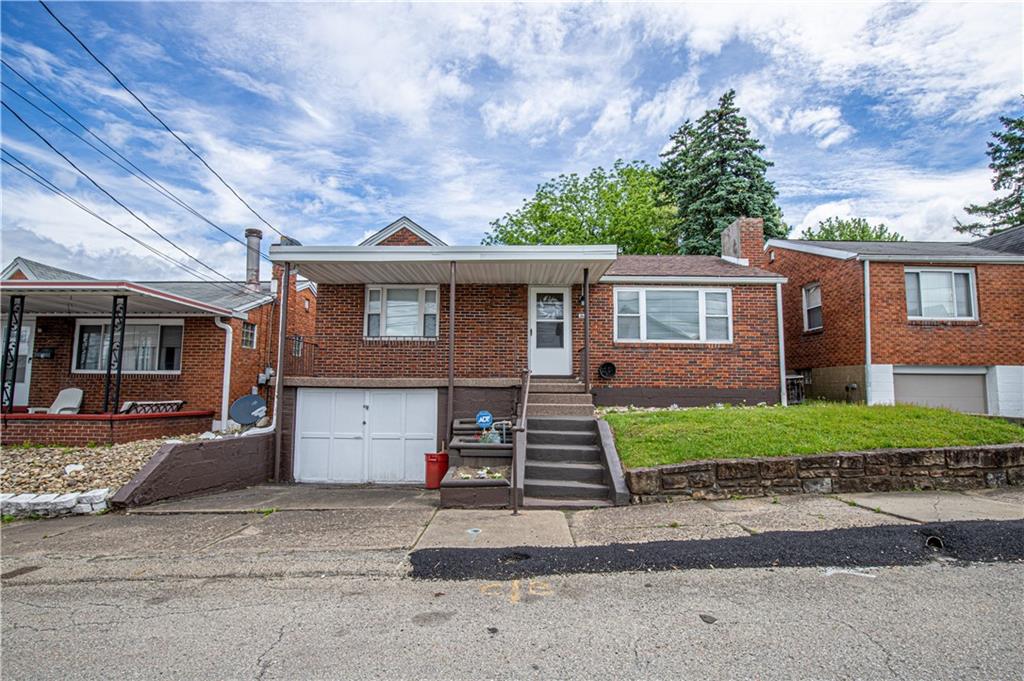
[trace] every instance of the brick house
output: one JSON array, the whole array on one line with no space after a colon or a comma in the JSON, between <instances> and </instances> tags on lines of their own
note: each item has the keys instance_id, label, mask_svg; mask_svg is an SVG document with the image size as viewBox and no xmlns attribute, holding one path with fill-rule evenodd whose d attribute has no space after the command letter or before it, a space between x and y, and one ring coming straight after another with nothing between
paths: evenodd
<instances>
[{"instance_id":1,"label":"brick house","mask_svg":"<svg viewBox=\"0 0 1024 681\"><path fill-rule=\"evenodd\" d=\"M142 282L102 280L17 257L2 271L3 330L11 352L17 355L16 371L4 374L4 441L56 442L63 444L127 440L221 428L227 406L242 395L257 394L272 401L271 379L276 358L281 272L276 267L272 281L259 280L259 230L247 230L249 253L246 282L154 281ZM287 362L301 364L303 339L314 332L316 309L316 285L292 276L290 284ZM29 407L48 407L64 388L80 388L83 392L80 414L55 416L25 413ZM124 339L120 374L107 370L111 328L119 328L117 300L123 301ZM177 407L176 411L160 414L135 413ZM179 401L181 405L147 405L142 403Z\"/></svg>"},{"instance_id":2,"label":"brick house","mask_svg":"<svg viewBox=\"0 0 1024 681\"><path fill-rule=\"evenodd\" d=\"M761 267L787 277L783 295L787 367L804 375L809 396L874 404L915 403L1007 416L1024 416L1024 227L971 243L941 242L865 242L770 240L765 247Z\"/></svg>"},{"instance_id":3,"label":"brick house","mask_svg":"<svg viewBox=\"0 0 1024 681\"><path fill-rule=\"evenodd\" d=\"M406 217L353 246L272 246L270 259L296 268L319 288L314 361L305 373L285 372L282 383L281 477L301 481L366 482L422 482L424 453L439 448L450 439L460 421L485 408L497 417L514 417L521 405L525 370L531 372L527 416L592 419L594 405L681 405L778 403L785 400L779 314L783 277L748 264L761 254L764 241L761 219L741 219L724 235L727 256L619 256L615 246L450 246Z\"/></svg>"}]
</instances>

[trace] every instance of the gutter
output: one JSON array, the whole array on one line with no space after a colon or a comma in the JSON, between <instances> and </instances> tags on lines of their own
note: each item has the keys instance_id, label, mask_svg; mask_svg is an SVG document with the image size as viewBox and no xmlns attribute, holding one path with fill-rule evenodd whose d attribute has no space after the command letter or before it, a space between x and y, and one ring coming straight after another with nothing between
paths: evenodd
<instances>
[{"instance_id":1,"label":"gutter","mask_svg":"<svg viewBox=\"0 0 1024 681\"><path fill-rule=\"evenodd\" d=\"M865 372L864 385L865 403L870 405L871 385L871 363L872 359L871 338L871 329L870 280L870 260L863 260L864 294L865 346Z\"/></svg>"},{"instance_id":2,"label":"gutter","mask_svg":"<svg viewBox=\"0 0 1024 681\"><path fill-rule=\"evenodd\" d=\"M228 432L228 420L229 398L231 378L231 370L233 343L233 328L230 324L223 321L221 317L213 317L214 324L225 331L225 339L224 360L222 385L220 432Z\"/></svg>"}]
</instances>

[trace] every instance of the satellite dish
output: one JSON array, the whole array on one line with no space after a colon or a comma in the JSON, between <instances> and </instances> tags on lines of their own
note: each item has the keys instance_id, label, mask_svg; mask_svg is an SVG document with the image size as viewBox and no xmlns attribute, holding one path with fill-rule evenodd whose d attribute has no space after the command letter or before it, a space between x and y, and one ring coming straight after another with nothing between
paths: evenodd
<instances>
[{"instance_id":1,"label":"satellite dish","mask_svg":"<svg viewBox=\"0 0 1024 681\"><path fill-rule=\"evenodd\" d=\"M249 394L239 398L233 402L229 410L229 415L232 420L241 425L253 425L267 414L267 406L265 401L261 396Z\"/></svg>"}]
</instances>

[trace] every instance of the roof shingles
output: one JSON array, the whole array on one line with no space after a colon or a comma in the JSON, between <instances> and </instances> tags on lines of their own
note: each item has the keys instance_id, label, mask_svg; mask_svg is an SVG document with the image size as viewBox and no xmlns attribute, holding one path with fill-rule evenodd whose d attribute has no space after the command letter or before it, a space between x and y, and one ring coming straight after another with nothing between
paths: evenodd
<instances>
[{"instance_id":1,"label":"roof shingles","mask_svg":"<svg viewBox=\"0 0 1024 681\"><path fill-rule=\"evenodd\" d=\"M754 277L777 278L778 274L754 267L740 265L716 256L698 255L620 255L607 271L604 276L650 276L673 277L687 276L710 277Z\"/></svg>"}]
</instances>

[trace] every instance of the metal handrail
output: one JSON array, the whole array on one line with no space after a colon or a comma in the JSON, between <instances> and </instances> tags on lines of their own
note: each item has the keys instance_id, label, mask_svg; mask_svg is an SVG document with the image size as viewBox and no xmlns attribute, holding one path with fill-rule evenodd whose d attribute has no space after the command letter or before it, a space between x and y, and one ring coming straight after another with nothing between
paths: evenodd
<instances>
[{"instance_id":1,"label":"metal handrail","mask_svg":"<svg viewBox=\"0 0 1024 681\"><path fill-rule=\"evenodd\" d=\"M513 515L518 515L519 507L519 496L518 491L520 462L525 460L525 455L527 435L527 414L531 373L529 369L523 369L522 376L522 394L521 407L522 411L514 428L511 468L511 490L513 510Z\"/></svg>"}]
</instances>

